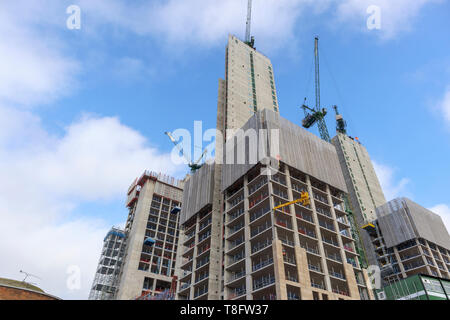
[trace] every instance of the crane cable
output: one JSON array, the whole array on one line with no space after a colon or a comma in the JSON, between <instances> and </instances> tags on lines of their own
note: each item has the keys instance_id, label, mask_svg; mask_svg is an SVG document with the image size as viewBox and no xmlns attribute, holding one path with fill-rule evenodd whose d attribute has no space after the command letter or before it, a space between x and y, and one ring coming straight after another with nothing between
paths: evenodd
<instances>
[{"instance_id":1,"label":"crane cable","mask_svg":"<svg viewBox=\"0 0 450 320\"><path fill-rule=\"evenodd\" d=\"M346 108L346 104L344 99L339 89L339 87L328 62L327 56L324 54L323 49L319 49L320 51L321 56L323 57L325 62L325 66L331 78L332 82L334 86L340 103L341 103L342 109L343 109L345 114L344 118L348 119L347 123L347 127L351 127L351 130L347 130L354 133L352 134L357 136L359 131L358 131L356 123L353 119L351 115L352 113ZM323 45L320 47L323 48Z\"/></svg>"}]
</instances>

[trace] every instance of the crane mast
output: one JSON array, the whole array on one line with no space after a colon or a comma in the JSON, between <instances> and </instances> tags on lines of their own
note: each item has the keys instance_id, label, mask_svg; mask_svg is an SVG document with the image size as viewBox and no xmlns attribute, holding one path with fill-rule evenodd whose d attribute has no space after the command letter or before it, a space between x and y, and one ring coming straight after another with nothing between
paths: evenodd
<instances>
[{"instance_id":1,"label":"crane mast","mask_svg":"<svg viewBox=\"0 0 450 320\"><path fill-rule=\"evenodd\" d=\"M251 36L251 25L252 7L252 0L248 0L248 4L247 17L246 26L245 43L251 47L253 48L254 46L254 37Z\"/></svg>"},{"instance_id":2,"label":"crane mast","mask_svg":"<svg viewBox=\"0 0 450 320\"><path fill-rule=\"evenodd\" d=\"M319 133L322 139L328 142L332 142L331 141L326 124L325 119L324 119L328 111L324 108L321 108L320 103L320 74L319 61L318 38L316 35L315 40L314 54L315 68L315 108L313 109L309 107L304 103L302 107L305 113L305 117L302 122L303 127L309 128L317 122ZM307 110L312 111L310 115ZM306 97L305 100L306 103Z\"/></svg>"},{"instance_id":3,"label":"crane mast","mask_svg":"<svg viewBox=\"0 0 450 320\"><path fill-rule=\"evenodd\" d=\"M315 37L314 57L315 63L315 99L316 104L315 106L317 111L320 110L320 78L319 61L318 42L318 37Z\"/></svg>"}]
</instances>

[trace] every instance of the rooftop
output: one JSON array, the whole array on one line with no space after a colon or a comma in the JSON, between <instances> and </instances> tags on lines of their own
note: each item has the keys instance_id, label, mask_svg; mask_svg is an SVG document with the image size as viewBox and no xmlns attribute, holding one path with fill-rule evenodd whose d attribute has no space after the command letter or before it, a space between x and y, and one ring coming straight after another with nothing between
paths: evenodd
<instances>
[{"instance_id":1,"label":"rooftop","mask_svg":"<svg viewBox=\"0 0 450 320\"><path fill-rule=\"evenodd\" d=\"M45 293L44 291L36 286L30 284L22 281L8 279L4 278L0 278L0 285L2 285L19 288L31 290L43 293Z\"/></svg>"}]
</instances>

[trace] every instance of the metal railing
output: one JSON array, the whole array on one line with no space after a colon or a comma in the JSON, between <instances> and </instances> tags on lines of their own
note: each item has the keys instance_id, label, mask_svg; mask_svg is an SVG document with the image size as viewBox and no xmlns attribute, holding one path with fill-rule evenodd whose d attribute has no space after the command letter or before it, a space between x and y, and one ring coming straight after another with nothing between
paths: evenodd
<instances>
[{"instance_id":1,"label":"metal railing","mask_svg":"<svg viewBox=\"0 0 450 320\"><path fill-rule=\"evenodd\" d=\"M261 242L256 245L252 247L252 254L261 250L271 245L272 243L271 241L267 240L268 241Z\"/></svg>"},{"instance_id":2,"label":"metal railing","mask_svg":"<svg viewBox=\"0 0 450 320\"><path fill-rule=\"evenodd\" d=\"M342 260L341 256L336 253L332 254L332 253L325 252L326 256L327 257L335 261L342 262Z\"/></svg>"},{"instance_id":3,"label":"metal railing","mask_svg":"<svg viewBox=\"0 0 450 320\"><path fill-rule=\"evenodd\" d=\"M242 271L235 273L233 273L230 279L230 281L233 281L237 279L241 278L246 275L246 274L245 270L242 270Z\"/></svg>"},{"instance_id":4,"label":"metal railing","mask_svg":"<svg viewBox=\"0 0 450 320\"><path fill-rule=\"evenodd\" d=\"M286 186L286 180L285 178L278 175L272 175L271 178L271 180L283 185Z\"/></svg>"},{"instance_id":5,"label":"metal railing","mask_svg":"<svg viewBox=\"0 0 450 320\"><path fill-rule=\"evenodd\" d=\"M315 265L308 263L308 269L313 271L322 272L322 270L320 266L316 265Z\"/></svg>"},{"instance_id":6,"label":"metal railing","mask_svg":"<svg viewBox=\"0 0 450 320\"><path fill-rule=\"evenodd\" d=\"M283 261L289 263L294 264L295 266L296 262L295 257L290 257L286 255L284 256L283 257Z\"/></svg>"},{"instance_id":7,"label":"metal railing","mask_svg":"<svg viewBox=\"0 0 450 320\"><path fill-rule=\"evenodd\" d=\"M262 216L270 212L270 207L264 207L253 213L250 217L250 222L252 222Z\"/></svg>"},{"instance_id":8,"label":"metal railing","mask_svg":"<svg viewBox=\"0 0 450 320\"><path fill-rule=\"evenodd\" d=\"M314 231L306 230L308 229L299 227L298 230L298 232L302 234L307 235L313 238L316 238L316 235Z\"/></svg>"},{"instance_id":9,"label":"metal railing","mask_svg":"<svg viewBox=\"0 0 450 320\"><path fill-rule=\"evenodd\" d=\"M230 258L230 265L231 265L243 259L244 257L244 253L242 252L238 254L231 257Z\"/></svg>"},{"instance_id":10,"label":"metal railing","mask_svg":"<svg viewBox=\"0 0 450 320\"><path fill-rule=\"evenodd\" d=\"M270 276L264 276L260 278L253 281L253 290L257 290L264 287L273 284L275 281L275 277L272 275L268 275Z\"/></svg>"},{"instance_id":11,"label":"metal railing","mask_svg":"<svg viewBox=\"0 0 450 320\"><path fill-rule=\"evenodd\" d=\"M322 241L326 242L327 243L335 246L338 247L339 245L338 243L330 238L331 239L328 239L324 237L322 237Z\"/></svg>"},{"instance_id":12,"label":"metal railing","mask_svg":"<svg viewBox=\"0 0 450 320\"><path fill-rule=\"evenodd\" d=\"M235 240L230 243L230 247L229 250L231 250L243 243L245 240L245 238L243 237L240 238Z\"/></svg>"},{"instance_id":13,"label":"metal railing","mask_svg":"<svg viewBox=\"0 0 450 320\"><path fill-rule=\"evenodd\" d=\"M257 227L251 230L251 237L253 237L267 230L272 227L272 224L269 222L264 223L266 224Z\"/></svg>"},{"instance_id":14,"label":"metal railing","mask_svg":"<svg viewBox=\"0 0 450 320\"><path fill-rule=\"evenodd\" d=\"M267 184L268 181L266 177L263 178L263 179L256 184L249 188L249 196L253 194L262 187L266 184Z\"/></svg>"}]
</instances>

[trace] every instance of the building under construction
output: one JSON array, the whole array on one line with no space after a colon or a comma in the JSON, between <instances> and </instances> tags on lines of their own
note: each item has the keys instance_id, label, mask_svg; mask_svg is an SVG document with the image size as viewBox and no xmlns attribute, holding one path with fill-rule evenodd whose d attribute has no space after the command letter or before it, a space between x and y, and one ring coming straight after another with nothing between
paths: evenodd
<instances>
[{"instance_id":1,"label":"building under construction","mask_svg":"<svg viewBox=\"0 0 450 320\"><path fill-rule=\"evenodd\" d=\"M123 261L126 237L125 231L119 228L112 227L105 237L103 246L100 258L89 296L89 300L110 300L114 299L118 286L119 275Z\"/></svg>"},{"instance_id":2,"label":"building under construction","mask_svg":"<svg viewBox=\"0 0 450 320\"><path fill-rule=\"evenodd\" d=\"M397 198L381 206L376 209L377 219L363 227L370 235L381 270L381 274L384 285L418 274L423 274L442 278L450 279L450 237L440 216L430 211L407 198Z\"/></svg>"},{"instance_id":3,"label":"building under construction","mask_svg":"<svg viewBox=\"0 0 450 320\"><path fill-rule=\"evenodd\" d=\"M176 265L176 259L179 231L179 209L181 204L184 182L161 174L146 171L134 181L128 190L126 204L129 212L125 227L126 242L124 258L124 262L120 270L119 285L115 298L122 300L135 299L142 296L148 297L155 296L171 288Z\"/></svg>"},{"instance_id":4,"label":"building under construction","mask_svg":"<svg viewBox=\"0 0 450 320\"><path fill-rule=\"evenodd\" d=\"M223 279L222 272L223 250L223 194L221 189L223 148L220 137L215 150L216 162L204 166L187 181L185 188L182 212L180 222L183 230L180 238L179 265L178 275L180 280L178 294L179 299L219 299L223 297ZM217 129L222 135L225 140L244 125L257 111L269 109L278 114L279 111L272 64L268 58L253 47L253 43L248 36L245 42L230 34L226 48L225 79L219 79L217 114Z\"/></svg>"},{"instance_id":5,"label":"building under construction","mask_svg":"<svg viewBox=\"0 0 450 320\"><path fill-rule=\"evenodd\" d=\"M371 293L367 287L367 274L359 262L343 199L347 191L335 149L335 147L268 109L256 113L242 129L246 132L267 132L260 141L240 139L235 143L234 154L243 147L247 156L254 141L258 147L257 154L267 156L255 164L223 164L222 188L225 199L224 218L224 299L285 299L306 300L370 299ZM309 204L291 203L300 198L305 191L311 199Z\"/></svg>"},{"instance_id":6,"label":"building under construction","mask_svg":"<svg viewBox=\"0 0 450 320\"><path fill-rule=\"evenodd\" d=\"M346 193L346 186L334 146L281 117L274 111L262 110L255 113L242 128L244 132L258 132L262 129L268 130L261 140L253 141L243 138L235 140L236 136L230 136L224 148L224 155L229 156L232 149L236 152L244 146L246 164L236 164L236 158L229 164L223 159L220 190L221 212L210 211L216 195L213 188L217 173L214 165L205 166L195 173L186 185L180 222L184 230L180 239L180 281L178 299L209 299L213 298L261 300L266 299L331 299L373 299L367 285L367 272L360 264L351 232L343 197ZM274 141L271 132L276 132L279 138L278 160L270 156L272 152L269 141ZM306 191L311 198L310 204L293 203L278 209L274 208L299 198ZM266 155L255 162L248 161L253 151L250 145L258 145L256 153Z\"/></svg>"},{"instance_id":7,"label":"building under construction","mask_svg":"<svg viewBox=\"0 0 450 320\"><path fill-rule=\"evenodd\" d=\"M331 141L335 145L349 195L349 199L355 219L355 225L356 231L360 237L364 252L362 252L367 260L367 265L377 265L377 259L375 253L375 249L368 234L360 228L376 218L376 208L386 203L384 195L366 148L360 142L358 138L351 137L346 134L345 126L339 127L339 123L343 120L341 115L337 114L337 121L338 125L337 134Z\"/></svg>"}]
</instances>

